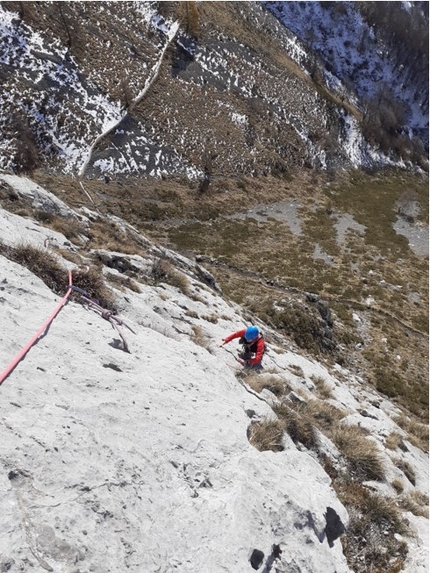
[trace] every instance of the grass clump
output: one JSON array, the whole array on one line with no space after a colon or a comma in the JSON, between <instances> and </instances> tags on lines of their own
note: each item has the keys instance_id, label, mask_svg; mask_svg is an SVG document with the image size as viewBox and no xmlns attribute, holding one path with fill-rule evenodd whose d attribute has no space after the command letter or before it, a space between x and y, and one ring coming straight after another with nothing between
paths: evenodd
<instances>
[{"instance_id":1,"label":"grass clump","mask_svg":"<svg viewBox=\"0 0 430 573\"><path fill-rule=\"evenodd\" d=\"M325 380L322 376L318 376L312 375L310 378L315 385L316 391L317 396L322 399L327 399L332 398L333 394L332 393L332 389L330 385L327 380Z\"/></svg>"},{"instance_id":2,"label":"grass clump","mask_svg":"<svg viewBox=\"0 0 430 573\"><path fill-rule=\"evenodd\" d=\"M100 267L91 267L87 272L77 273L73 273L73 285L83 290L88 294L90 298L95 300L100 306L109 310L116 311L116 306L115 297L111 289L106 284L105 280Z\"/></svg>"},{"instance_id":3,"label":"grass clump","mask_svg":"<svg viewBox=\"0 0 430 573\"><path fill-rule=\"evenodd\" d=\"M380 453L375 443L367 438L361 427L355 426L338 425L330 434L333 441L345 457L349 464L351 472L354 478L361 481L370 480L383 481L385 472Z\"/></svg>"},{"instance_id":4,"label":"grass clump","mask_svg":"<svg viewBox=\"0 0 430 573\"><path fill-rule=\"evenodd\" d=\"M130 277L125 277L121 275L108 274L106 277L107 281L120 290L123 291L126 289L132 290L132 291L137 293L141 293L141 290L138 284Z\"/></svg>"},{"instance_id":5,"label":"grass clump","mask_svg":"<svg viewBox=\"0 0 430 573\"><path fill-rule=\"evenodd\" d=\"M398 503L401 508L412 513L417 516L421 516L429 519L429 496L417 490L410 492L412 493L401 495L398 499Z\"/></svg>"},{"instance_id":6,"label":"grass clump","mask_svg":"<svg viewBox=\"0 0 430 573\"><path fill-rule=\"evenodd\" d=\"M172 263L166 258L161 257L155 259L152 265L150 273L150 277L155 284L163 282L179 289L183 294L187 295L189 292L189 282L187 277L183 274L177 271Z\"/></svg>"},{"instance_id":7,"label":"grass clump","mask_svg":"<svg viewBox=\"0 0 430 573\"><path fill-rule=\"evenodd\" d=\"M398 458L393 460L394 465L403 472L406 477L412 485L416 486L416 476L415 472L413 468L409 463L404 460L400 458Z\"/></svg>"},{"instance_id":8,"label":"grass clump","mask_svg":"<svg viewBox=\"0 0 430 573\"><path fill-rule=\"evenodd\" d=\"M266 389L273 393L275 396L279 397L285 394L286 389L286 385L284 380L279 377L272 375L260 374L252 373L246 374L245 382L255 391L259 393L264 389Z\"/></svg>"},{"instance_id":9,"label":"grass clump","mask_svg":"<svg viewBox=\"0 0 430 573\"><path fill-rule=\"evenodd\" d=\"M0 246L0 252L7 258L25 267L39 278L55 293L59 295L65 294L68 286L68 271L62 266L58 260L48 249L27 243L21 243L14 247Z\"/></svg>"},{"instance_id":10,"label":"grass clump","mask_svg":"<svg viewBox=\"0 0 430 573\"><path fill-rule=\"evenodd\" d=\"M201 327L197 325L193 325L192 327L193 335L192 333L191 339L195 344L204 348L207 350L210 350L211 340L205 333L202 327Z\"/></svg>"},{"instance_id":11,"label":"grass clump","mask_svg":"<svg viewBox=\"0 0 430 573\"><path fill-rule=\"evenodd\" d=\"M397 432L392 431L385 439L385 445L388 449L393 450L394 450L401 446L402 442L402 438L400 434Z\"/></svg>"},{"instance_id":12,"label":"grass clump","mask_svg":"<svg viewBox=\"0 0 430 573\"><path fill-rule=\"evenodd\" d=\"M313 421L316 426L324 433L329 433L332 427L340 422L340 420L346 416L346 413L338 408L327 402L319 400L310 400L306 405L306 413Z\"/></svg>"},{"instance_id":13,"label":"grass clump","mask_svg":"<svg viewBox=\"0 0 430 573\"><path fill-rule=\"evenodd\" d=\"M270 450L276 452L284 450L283 442L284 428L283 423L278 420L265 419L261 421L252 423L248 429L248 437L249 441L254 447L260 451L265 451Z\"/></svg>"},{"instance_id":14,"label":"grass clump","mask_svg":"<svg viewBox=\"0 0 430 573\"><path fill-rule=\"evenodd\" d=\"M429 429L428 425L423 424L416 421L406 416L397 416L394 420L398 425L400 427L408 433L408 438L411 443L425 452L428 452L429 440Z\"/></svg>"},{"instance_id":15,"label":"grass clump","mask_svg":"<svg viewBox=\"0 0 430 573\"><path fill-rule=\"evenodd\" d=\"M281 404L272 406L274 411L282 422L288 434L295 443L300 443L308 449L316 449L318 444L316 431L312 423L312 419L306 414L306 405L289 406L285 402Z\"/></svg>"},{"instance_id":16,"label":"grass clump","mask_svg":"<svg viewBox=\"0 0 430 573\"><path fill-rule=\"evenodd\" d=\"M395 534L403 535L408 532L402 520L401 514L394 501L377 494L372 493L360 484L350 483L344 485L339 494L340 501L347 507L350 519L347 533L342 539L343 549L349 563L354 563L354 572L359 573L366 573L370 571L390 573L399 573L402 569L407 553L407 544L403 541L396 538ZM359 561L356 556L360 555Z\"/></svg>"},{"instance_id":17,"label":"grass clump","mask_svg":"<svg viewBox=\"0 0 430 573\"><path fill-rule=\"evenodd\" d=\"M69 283L67 270L50 251L45 248L26 243L22 243L14 247L0 247L0 252L9 259L25 267L38 277L55 293L59 295L65 295ZM72 276L72 281L73 285L85 291L89 296L89 298L96 300L100 306L110 310L115 310L115 298L111 290L106 286L106 282L100 269L93 267L84 272L74 272Z\"/></svg>"}]
</instances>

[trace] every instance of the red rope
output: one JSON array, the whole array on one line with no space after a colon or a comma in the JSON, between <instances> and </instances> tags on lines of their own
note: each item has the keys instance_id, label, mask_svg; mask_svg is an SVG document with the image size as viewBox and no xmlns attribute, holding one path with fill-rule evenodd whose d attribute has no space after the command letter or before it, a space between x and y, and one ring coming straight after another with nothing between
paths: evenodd
<instances>
[{"instance_id":1,"label":"red rope","mask_svg":"<svg viewBox=\"0 0 430 573\"><path fill-rule=\"evenodd\" d=\"M26 355L31 348L43 334L66 303L68 298L72 291L72 271L68 271L69 283L67 292L63 298L59 303L53 312L43 325L28 343L0 375L0 386L19 363Z\"/></svg>"}]
</instances>

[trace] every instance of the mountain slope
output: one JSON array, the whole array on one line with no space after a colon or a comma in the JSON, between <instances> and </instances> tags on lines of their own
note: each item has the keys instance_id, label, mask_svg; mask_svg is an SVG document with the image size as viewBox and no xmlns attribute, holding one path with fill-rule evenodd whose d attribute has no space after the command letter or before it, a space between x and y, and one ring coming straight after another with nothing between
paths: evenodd
<instances>
[{"instance_id":1,"label":"mountain slope","mask_svg":"<svg viewBox=\"0 0 430 573\"><path fill-rule=\"evenodd\" d=\"M397 425L401 411L340 365L331 367L305 357L267 324L256 321L265 334L269 350L264 360L266 371L257 380L239 375L233 356L235 347L217 348L217 343L229 332L250 321L249 314L221 297L210 275L193 262L150 243L118 218L107 222L134 242L134 254L87 249L35 221L0 209L3 326L8 335L1 344L1 361L5 366L48 317L60 299L28 267L50 282L53 270L51 257L61 265L64 283L54 288L64 294L68 269L72 269L73 284L82 285L84 266L103 260L102 272L117 314L128 327L112 328L98 310L76 292L39 341L0 386L2 525L0 564L8 572L34 570L115 572L126 567L132 571L238 571L260 570L286 572L364 571L377 563L392 571L425 572L429 524L422 510L428 483L428 455L411 442L412 434ZM21 197L28 196L52 213L61 209L81 221L88 230L103 220L87 208L75 212L29 179L12 177L7 180ZM336 433L336 427L363 452L360 465ZM43 254L38 265L22 258L22 244L30 252ZM91 274L85 289L94 292L96 274ZM278 432L256 439L263 428ZM160 274L160 258L171 265ZM313 433L300 419L316 425ZM130 352L123 352L123 336ZM124 275L126 264L133 277Z\"/></svg>"},{"instance_id":2,"label":"mountain slope","mask_svg":"<svg viewBox=\"0 0 430 573\"><path fill-rule=\"evenodd\" d=\"M350 70L325 71L308 46L294 34L300 31L290 25L290 31L258 2L165 3L137 2L105 3L27 3L4 2L1 6L2 33L6 39L0 61L3 82L2 99L2 167L29 170L42 163L54 170L97 177L104 174L177 175L202 178L241 173L256 175L271 173L281 174L298 165L329 168L402 164L401 158L426 165L422 139L428 110L428 92L414 85L403 86L403 96L412 95L421 114L407 117L413 141L395 116L389 123L386 119L378 132L368 130L376 115L367 120L369 144L363 137L365 107L363 86L382 83L373 71L382 65L377 59L378 43L368 43L368 60L361 60L356 90L343 88ZM320 17L322 8L304 12L306 18L329 25L336 19L336 6L324 10L325 20ZM346 4L346 18L350 23L360 17L356 9ZM301 21L294 12L290 17L299 26ZM322 36L314 49L322 51ZM350 53L358 49L353 38ZM369 73L361 71L369 61ZM361 25L371 35L362 18ZM269 5L276 12L276 2Z\"/></svg>"}]
</instances>

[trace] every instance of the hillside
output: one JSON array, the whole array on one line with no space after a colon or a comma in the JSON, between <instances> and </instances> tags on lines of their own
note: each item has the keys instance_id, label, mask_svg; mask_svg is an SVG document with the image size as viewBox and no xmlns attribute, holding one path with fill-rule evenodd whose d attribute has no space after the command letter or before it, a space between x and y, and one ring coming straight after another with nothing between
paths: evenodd
<instances>
[{"instance_id":1,"label":"hillside","mask_svg":"<svg viewBox=\"0 0 430 573\"><path fill-rule=\"evenodd\" d=\"M0 339L0 499L0 571L17 571L180 573L293 573L426 573L428 569L428 292L428 2L16 2L0 2L0 131L0 303L3 318ZM236 342L219 348L222 338L248 324L259 325L267 344L263 371L256 374L238 365ZM40 328L37 342L15 368L3 370ZM65 296L67 300L50 326L40 329Z\"/></svg>"},{"instance_id":2,"label":"hillside","mask_svg":"<svg viewBox=\"0 0 430 573\"><path fill-rule=\"evenodd\" d=\"M86 571L116 573L126 568L137 573L162 571L243 573L252 571L316 573L379 570L425 573L428 553L428 426L422 425L343 366L306 357L286 336L222 296L213 276L196 262L153 244L117 216L104 217L85 207L75 211L29 179L6 175L9 187L28 204L26 217L0 209L2 336L0 360L5 367L39 330L39 340L13 369L2 370L0 411L1 513L0 564L3 571ZM223 337L253 320L264 333L268 348L261 374L243 373L235 359L237 345L218 346ZM30 217L28 210L80 222L84 233L104 232L104 248L84 248L84 234L71 239ZM40 330L65 295L68 269L75 289L52 323ZM108 250L113 236L116 247L127 246L130 254Z\"/></svg>"},{"instance_id":3,"label":"hillside","mask_svg":"<svg viewBox=\"0 0 430 573\"><path fill-rule=\"evenodd\" d=\"M330 169L412 164L426 165L428 114L427 50L418 46L413 59L390 61L392 37L385 38L379 27L367 22L355 3L334 3L345 7L344 13L328 2L303 3L315 7L304 11L294 2L277 10L277 3L269 3L271 11L259 2L124 2L118 3L1 2L2 33L6 39L0 61L2 80L2 166L25 171L41 165L57 172L94 177L124 174L159 176L185 175L203 182L217 176L284 174L297 165ZM297 28L314 19L313 29L322 31L311 44ZM417 10L410 18L428 32L428 16ZM336 49L338 70L328 57ZM383 86L394 84L399 86L395 94ZM423 70L422 75L413 73L413 64ZM419 33L410 28L410 42ZM288 5L300 13L286 13Z\"/></svg>"}]
</instances>

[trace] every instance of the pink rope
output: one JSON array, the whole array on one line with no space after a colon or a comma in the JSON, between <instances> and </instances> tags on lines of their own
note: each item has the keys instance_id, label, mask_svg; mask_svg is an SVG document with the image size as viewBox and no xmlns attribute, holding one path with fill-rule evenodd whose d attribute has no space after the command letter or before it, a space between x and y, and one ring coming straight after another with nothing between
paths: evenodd
<instances>
[{"instance_id":1,"label":"pink rope","mask_svg":"<svg viewBox=\"0 0 430 573\"><path fill-rule=\"evenodd\" d=\"M69 277L69 283L68 287L67 292L63 298L59 303L53 312L43 325L33 337L21 351L14 359L5 369L0 375L0 385L1 385L27 353L43 334L48 327L60 311L62 307L66 304L68 298L72 291L72 271L69 271L68 275Z\"/></svg>"}]
</instances>

